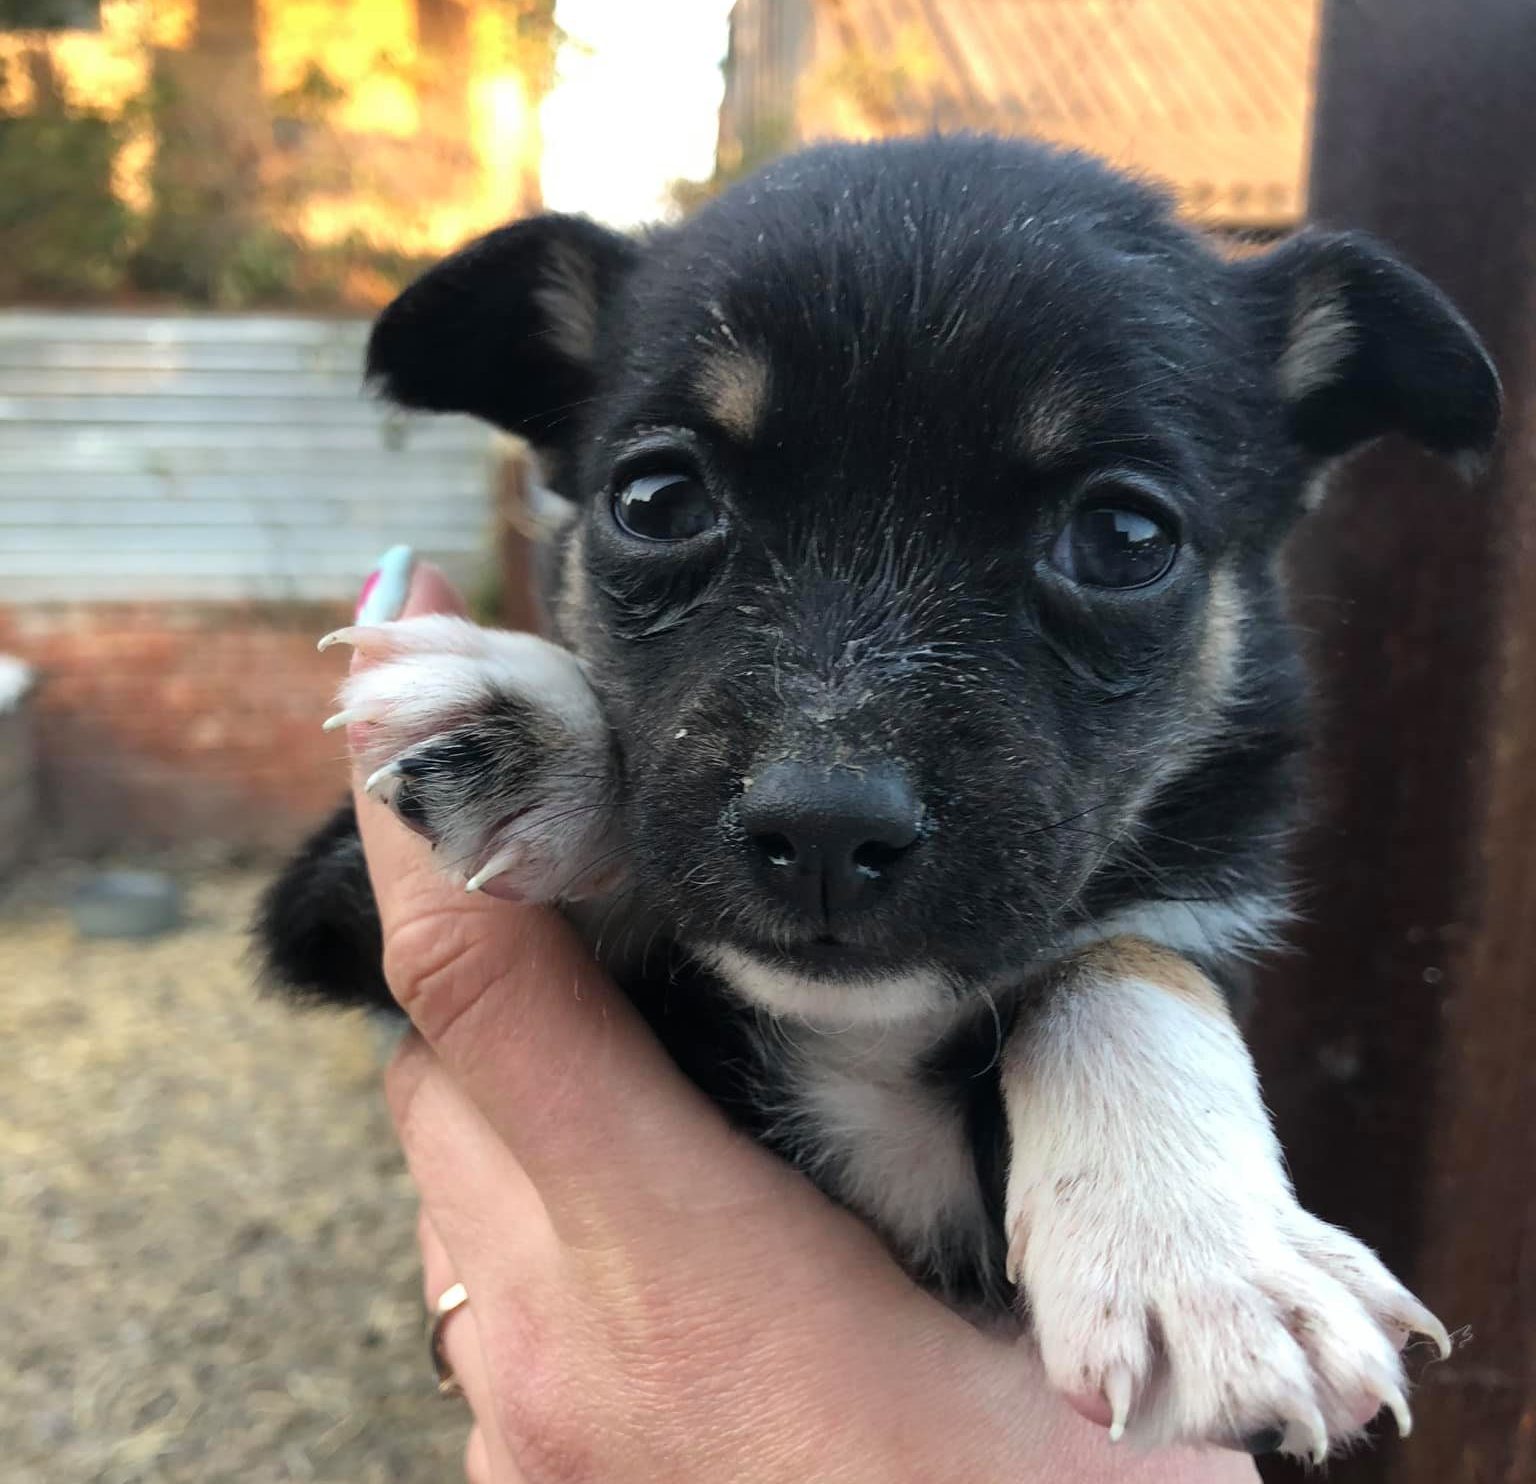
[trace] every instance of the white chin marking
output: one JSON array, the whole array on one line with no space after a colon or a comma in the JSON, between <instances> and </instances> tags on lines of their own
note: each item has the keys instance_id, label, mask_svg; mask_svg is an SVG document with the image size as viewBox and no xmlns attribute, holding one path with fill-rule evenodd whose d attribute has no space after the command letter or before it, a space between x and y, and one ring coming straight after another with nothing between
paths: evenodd
<instances>
[{"instance_id":1,"label":"white chin marking","mask_svg":"<svg viewBox=\"0 0 1536 1484\"><path fill-rule=\"evenodd\" d=\"M837 980L810 976L773 966L728 945L710 945L700 950L700 957L714 968L738 994L752 1004L776 1016L794 1018L814 1023L861 1024L873 1025L896 1022L923 1015L953 1003L946 981L937 970L924 968L886 976Z\"/></svg>"}]
</instances>

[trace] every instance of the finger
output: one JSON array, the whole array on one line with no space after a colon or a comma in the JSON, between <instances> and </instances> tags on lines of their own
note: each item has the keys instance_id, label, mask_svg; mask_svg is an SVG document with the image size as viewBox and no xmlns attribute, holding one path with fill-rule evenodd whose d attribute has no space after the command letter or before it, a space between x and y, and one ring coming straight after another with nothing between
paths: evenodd
<instances>
[{"instance_id":1,"label":"finger","mask_svg":"<svg viewBox=\"0 0 1536 1484\"><path fill-rule=\"evenodd\" d=\"M466 1380L477 1370L485 1370L480 1350L463 1331L477 1327L477 1319L469 1313L469 1304L462 1304L438 1321L438 1307L460 1281L451 1258L427 1210L423 1206L418 1217L418 1242L422 1256L424 1299L430 1325L435 1325L438 1347L450 1373L461 1389L466 1389Z\"/></svg>"},{"instance_id":2,"label":"finger","mask_svg":"<svg viewBox=\"0 0 1536 1484\"><path fill-rule=\"evenodd\" d=\"M424 1205L419 1209L417 1225L418 1244L422 1257L423 1296L428 1313L434 1313L440 1297L460 1281L439 1235Z\"/></svg>"},{"instance_id":3,"label":"finger","mask_svg":"<svg viewBox=\"0 0 1536 1484\"><path fill-rule=\"evenodd\" d=\"M489 1472L493 1455L510 1463L510 1456L496 1426L492 1386L480 1338L480 1315L468 1301L446 1317L439 1331L440 1348L449 1370L476 1423L471 1438L479 1437L478 1451L485 1478L499 1483L506 1475ZM449 1276L454 1271L451 1257L425 1208L419 1218L418 1227L429 1315L435 1314L437 1302L459 1279Z\"/></svg>"},{"instance_id":4,"label":"finger","mask_svg":"<svg viewBox=\"0 0 1536 1484\"><path fill-rule=\"evenodd\" d=\"M516 1353L527 1332L526 1315L532 1294L548 1292L553 1240L531 1187L494 1135L487 1141L484 1122L438 1070L433 1081L429 1065L420 1080L402 1129L407 1156L423 1199L418 1225L427 1313L434 1314L442 1295L461 1282L469 1299L444 1319L440 1333L442 1353L475 1419L484 1477L496 1484L513 1484L520 1479L501 1420L517 1412L517 1398L501 1394L529 1372ZM492 1349L504 1357L501 1365L493 1365L487 1356Z\"/></svg>"},{"instance_id":5,"label":"finger","mask_svg":"<svg viewBox=\"0 0 1536 1484\"><path fill-rule=\"evenodd\" d=\"M488 1445L481 1429L477 1426L471 1433L465 1451L465 1471L468 1484L527 1484L528 1476L515 1465L505 1451ZM499 1461L493 1461L493 1453Z\"/></svg>"},{"instance_id":6,"label":"finger","mask_svg":"<svg viewBox=\"0 0 1536 1484\"><path fill-rule=\"evenodd\" d=\"M467 615L467 606L462 597L440 568L431 563L421 562L415 564L410 575L405 602L397 616L404 617L433 614Z\"/></svg>"},{"instance_id":7,"label":"finger","mask_svg":"<svg viewBox=\"0 0 1536 1484\"><path fill-rule=\"evenodd\" d=\"M465 1464L466 1478L486 1484L520 1484L522 1476L515 1466L506 1440L497 1424L498 1408L480 1337L480 1320L469 1302L453 1312L444 1323L440 1340L442 1352L463 1402L475 1421L466 1447ZM429 1246L435 1244L439 1261L446 1261L446 1250L433 1232L430 1221L422 1221L424 1259Z\"/></svg>"},{"instance_id":8,"label":"finger","mask_svg":"<svg viewBox=\"0 0 1536 1484\"><path fill-rule=\"evenodd\" d=\"M724 1135L720 1117L681 1076L565 919L550 911L472 898L432 872L421 843L371 802L358 808L368 855L382 834L392 841L375 881L384 929L386 978L428 1045L518 1156L552 1207L572 1190L589 1196L606 1185L620 1201L624 1191L686 1184L692 1177L664 1152L686 1146L701 1152Z\"/></svg>"},{"instance_id":9,"label":"finger","mask_svg":"<svg viewBox=\"0 0 1536 1484\"><path fill-rule=\"evenodd\" d=\"M546 1284L554 1269L558 1245L541 1197L511 1152L417 1037L404 1042L386 1073L386 1092L404 1154L422 1204L421 1231L427 1298L431 1304L455 1281L492 1304Z\"/></svg>"},{"instance_id":10,"label":"finger","mask_svg":"<svg viewBox=\"0 0 1536 1484\"><path fill-rule=\"evenodd\" d=\"M452 1260L427 1211L423 1207L418 1218L418 1240L422 1255L424 1296L429 1325L435 1337L436 1350L446 1365L447 1373L466 1397L471 1389L486 1394L490 1389L480 1374L486 1371L482 1354L473 1332L478 1328L478 1321L466 1302L439 1319L438 1310L444 1298L450 1295L460 1280L455 1276Z\"/></svg>"},{"instance_id":11,"label":"finger","mask_svg":"<svg viewBox=\"0 0 1536 1484\"><path fill-rule=\"evenodd\" d=\"M440 1314L440 1306L457 1297L458 1279L447 1275L452 1271L452 1262L429 1216L423 1211L419 1219L419 1244L422 1252L426 1306L433 1347L434 1370L441 1361L443 1373L439 1378L439 1387L445 1397L457 1393L467 1395L472 1383L476 1391L489 1392L488 1385L476 1380L475 1373L486 1369L474 1332L478 1329L478 1316L471 1313L467 1301ZM453 1389L441 1390L451 1383Z\"/></svg>"},{"instance_id":12,"label":"finger","mask_svg":"<svg viewBox=\"0 0 1536 1484\"><path fill-rule=\"evenodd\" d=\"M387 978L397 996L437 1055L524 1163L553 1209L572 1197L585 1206L598 1196L621 1210L629 1190L686 1194L691 1177L679 1161L663 1158L664 1150L727 1137L720 1115L683 1079L571 928L558 914L469 894L435 870L429 846L399 824L384 806L358 792L357 816L384 931ZM420 563L411 577L401 617L462 605L438 569Z\"/></svg>"},{"instance_id":13,"label":"finger","mask_svg":"<svg viewBox=\"0 0 1536 1484\"><path fill-rule=\"evenodd\" d=\"M426 850L402 848L416 841L407 830L381 827L388 813L361 792L361 780L354 771L352 785L369 873L376 898L388 904L396 920L405 920L443 905L442 886ZM468 610L461 596L440 568L431 563L415 561L408 547L396 547L385 553L365 583L358 601L355 622L380 623L437 613L461 616ZM490 903L466 896L452 905L472 915L486 910ZM355 671L377 662L354 647L348 668ZM348 728L349 741L357 741L353 728Z\"/></svg>"},{"instance_id":14,"label":"finger","mask_svg":"<svg viewBox=\"0 0 1536 1484\"><path fill-rule=\"evenodd\" d=\"M465 1450L464 1469L467 1484L502 1484L492 1473L489 1455L484 1435L478 1426L472 1430Z\"/></svg>"}]
</instances>

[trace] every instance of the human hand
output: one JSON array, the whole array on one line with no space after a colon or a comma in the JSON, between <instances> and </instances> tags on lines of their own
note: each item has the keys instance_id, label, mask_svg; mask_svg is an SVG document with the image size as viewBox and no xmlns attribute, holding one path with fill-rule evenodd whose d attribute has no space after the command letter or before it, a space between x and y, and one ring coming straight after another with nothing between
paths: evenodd
<instances>
[{"instance_id":1,"label":"human hand","mask_svg":"<svg viewBox=\"0 0 1536 1484\"><path fill-rule=\"evenodd\" d=\"M389 1101L422 1202L421 1233L428 1302L461 1281L473 1299L446 1322L445 1350L475 1417L465 1467L472 1484L538 1484L565 1480L642 1481L1014 1481L1069 1478L1082 1484L1252 1484L1252 1462L1224 1452L1137 1454L1116 1447L1049 1390L1027 1345L978 1332L908 1280L870 1231L787 1166L735 1131L675 1068L569 926L554 913L467 894L433 869L429 848L359 791L358 816L384 929L386 977L416 1026L388 1072ZM419 567L402 614L463 611L439 572Z\"/></svg>"}]
</instances>

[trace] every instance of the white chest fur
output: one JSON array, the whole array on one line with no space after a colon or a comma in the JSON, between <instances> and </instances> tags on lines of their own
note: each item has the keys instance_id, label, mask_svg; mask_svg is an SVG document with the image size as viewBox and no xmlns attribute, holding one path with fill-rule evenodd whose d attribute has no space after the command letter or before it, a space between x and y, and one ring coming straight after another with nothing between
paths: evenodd
<instances>
[{"instance_id":1,"label":"white chest fur","mask_svg":"<svg viewBox=\"0 0 1536 1484\"><path fill-rule=\"evenodd\" d=\"M782 1021L773 1030L790 1070L786 1103L778 1109L780 1134L794 1142L802 1165L815 1171L822 1183L878 1225L887 1239L915 1265L939 1271L959 1240L985 1241L987 1216L960 1101L924 1074L921 1058L937 1044L936 1027L926 1018L909 1024L828 1030Z\"/></svg>"}]
</instances>

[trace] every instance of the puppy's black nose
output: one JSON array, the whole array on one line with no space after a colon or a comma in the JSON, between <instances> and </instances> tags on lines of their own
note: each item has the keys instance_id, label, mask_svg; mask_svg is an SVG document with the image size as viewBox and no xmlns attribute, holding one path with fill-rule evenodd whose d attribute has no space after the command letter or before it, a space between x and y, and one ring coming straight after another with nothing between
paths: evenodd
<instances>
[{"instance_id":1,"label":"puppy's black nose","mask_svg":"<svg viewBox=\"0 0 1536 1484\"><path fill-rule=\"evenodd\" d=\"M919 838L923 806L895 768L881 763L864 767L815 765L786 759L768 766L755 778L738 803L738 819L748 838L748 846L769 886L783 899L820 921L867 904Z\"/></svg>"}]
</instances>

